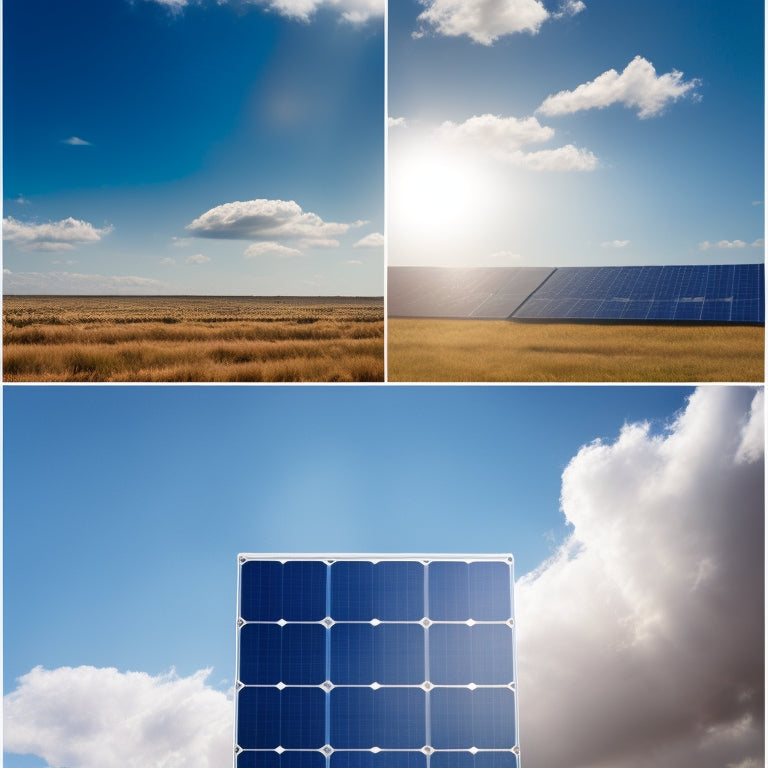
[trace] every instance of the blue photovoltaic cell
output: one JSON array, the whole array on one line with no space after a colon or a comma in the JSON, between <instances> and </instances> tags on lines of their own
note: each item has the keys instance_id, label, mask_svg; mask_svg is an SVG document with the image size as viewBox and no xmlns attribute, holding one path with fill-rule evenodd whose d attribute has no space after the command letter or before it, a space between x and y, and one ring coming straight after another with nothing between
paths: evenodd
<instances>
[{"instance_id":1,"label":"blue photovoltaic cell","mask_svg":"<svg viewBox=\"0 0 768 768\"><path fill-rule=\"evenodd\" d=\"M631 267L568 267L556 269L513 314L512 318L529 319L553 319L651 321L738 322L763 323L765 318L764 293L764 264L742 264L738 265L699 265Z\"/></svg>"},{"instance_id":2,"label":"blue photovoltaic cell","mask_svg":"<svg viewBox=\"0 0 768 768\"><path fill-rule=\"evenodd\" d=\"M517 768L517 720L511 558L394 557L320 558L263 558L242 556L240 574L235 768Z\"/></svg>"}]
</instances>

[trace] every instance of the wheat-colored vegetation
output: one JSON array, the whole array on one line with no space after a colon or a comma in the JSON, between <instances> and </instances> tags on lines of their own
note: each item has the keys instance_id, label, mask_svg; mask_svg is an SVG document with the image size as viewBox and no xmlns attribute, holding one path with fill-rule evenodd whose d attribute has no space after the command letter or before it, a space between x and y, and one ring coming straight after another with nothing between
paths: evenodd
<instances>
[{"instance_id":1,"label":"wheat-colored vegetation","mask_svg":"<svg viewBox=\"0 0 768 768\"><path fill-rule=\"evenodd\" d=\"M327 382L331 381L358 382L382 381L384 377L383 348L383 300L379 298L295 297L159 297L5 296L3 300L3 369L5 382Z\"/></svg>"},{"instance_id":2,"label":"wheat-colored vegetation","mask_svg":"<svg viewBox=\"0 0 768 768\"><path fill-rule=\"evenodd\" d=\"M520 382L762 382L764 378L764 328L756 326L533 324L498 321L390 319L388 323L388 381Z\"/></svg>"}]
</instances>

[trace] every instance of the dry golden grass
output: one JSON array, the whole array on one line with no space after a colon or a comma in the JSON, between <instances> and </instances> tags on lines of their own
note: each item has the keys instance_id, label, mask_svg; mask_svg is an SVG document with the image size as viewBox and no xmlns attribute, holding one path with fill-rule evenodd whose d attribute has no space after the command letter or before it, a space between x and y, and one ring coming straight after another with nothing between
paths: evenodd
<instances>
[{"instance_id":1,"label":"dry golden grass","mask_svg":"<svg viewBox=\"0 0 768 768\"><path fill-rule=\"evenodd\" d=\"M764 327L745 326L598 325L580 324L528 324L499 321L389 319L388 324L388 381L520 382L762 382L764 378Z\"/></svg>"},{"instance_id":2,"label":"dry golden grass","mask_svg":"<svg viewBox=\"0 0 768 768\"><path fill-rule=\"evenodd\" d=\"M274 297L132 297L6 296L3 300L3 369L5 381L185 382L354 382L383 380L383 300L378 298Z\"/></svg>"}]
</instances>

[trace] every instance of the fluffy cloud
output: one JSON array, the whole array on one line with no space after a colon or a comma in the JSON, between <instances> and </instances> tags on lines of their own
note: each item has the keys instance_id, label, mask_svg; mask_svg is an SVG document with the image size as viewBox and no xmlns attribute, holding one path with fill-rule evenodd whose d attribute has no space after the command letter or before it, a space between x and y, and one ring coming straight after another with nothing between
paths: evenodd
<instances>
[{"instance_id":1,"label":"fluffy cloud","mask_svg":"<svg viewBox=\"0 0 768 768\"><path fill-rule=\"evenodd\" d=\"M51 272L47 273L27 272L13 272L5 270L3 281L4 292L14 294L56 294L65 295L76 294L119 295L161 294L169 292L169 286L155 279L136 276L109 276L94 274L83 274L68 272Z\"/></svg>"},{"instance_id":2,"label":"fluffy cloud","mask_svg":"<svg viewBox=\"0 0 768 768\"><path fill-rule=\"evenodd\" d=\"M541 125L535 117L521 119L485 114L471 117L460 125L447 120L435 132L439 138L456 146L489 155L504 162L538 171L556 171L593 170L598 164L597 158L589 151L570 144L562 147L534 152L525 152L520 148L525 144L549 141L556 134L552 128Z\"/></svg>"},{"instance_id":3,"label":"fluffy cloud","mask_svg":"<svg viewBox=\"0 0 768 768\"><path fill-rule=\"evenodd\" d=\"M701 82L696 79L684 82L682 73L675 70L658 77L652 63L637 55L620 74L613 69L605 72L592 81L582 84L572 91L565 90L546 98L537 111L549 115L561 115L594 108L603 108L619 102L630 108L637 108L639 118L646 118L660 114L668 104L693 91Z\"/></svg>"},{"instance_id":4,"label":"fluffy cloud","mask_svg":"<svg viewBox=\"0 0 768 768\"><path fill-rule=\"evenodd\" d=\"M623 248L627 246L630 242L629 240L613 240L611 241L605 241L601 243L602 247L611 248Z\"/></svg>"},{"instance_id":5,"label":"fluffy cloud","mask_svg":"<svg viewBox=\"0 0 768 768\"><path fill-rule=\"evenodd\" d=\"M561 506L573 533L547 564L520 580L517 590L521 719L526 764L532 768L644 768L691 768L702 765L762 765L763 744L764 418L762 389L717 386L697 389L678 418L658 435L646 424L625 425L615 443L595 442L581 449L563 472Z\"/></svg>"},{"instance_id":6,"label":"fluffy cloud","mask_svg":"<svg viewBox=\"0 0 768 768\"><path fill-rule=\"evenodd\" d=\"M192 234L199 237L264 241L296 241L307 246L339 246L337 237L345 233L351 228L365 223L360 221L349 224L343 223L325 222L316 214L302 211L301 207L293 201L258 199L250 201L226 203L209 210L186 227Z\"/></svg>"},{"instance_id":7,"label":"fluffy cloud","mask_svg":"<svg viewBox=\"0 0 768 768\"><path fill-rule=\"evenodd\" d=\"M732 241L722 240L715 243L704 241L698 244L701 250L708 250L713 248L724 249L742 249L747 247L748 243L742 240L737 239ZM762 238L756 240L751 243L751 247L762 248L764 245L764 241Z\"/></svg>"},{"instance_id":8,"label":"fluffy cloud","mask_svg":"<svg viewBox=\"0 0 768 768\"><path fill-rule=\"evenodd\" d=\"M3 221L3 239L15 245L22 251L49 251L72 250L78 245L98 241L113 230L111 226L100 229L96 228L90 223L70 217L59 221L39 224L21 222L11 217L5 217Z\"/></svg>"},{"instance_id":9,"label":"fluffy cloud","mask_svg":"<svg viewBox=\"0 0 768 768\"><path fill-rule=\"evenodd\" d=\"M185 263L190 264L203 264L211 262L211 258L203 254L196 254L188 256L185 260Z\"/></svg>"},{"instance_id":10,"label":"fluffy cloud","mask_svg":"<svg viewBox=\"0 0 768 768\"><path fill-rule=\"evenodd\" d=\"M354 24L361 24L372 18L383 16L384 10L384 0L245 0L246 3L264 7L283 16L297 21L308 22L319 8L329 8L340 12L343 19ZM179 11L188 5L188 0L153 0L173 11ZM219 0L221 4L230 0Z\"/></svg>"},{"instance_id":11,"label":"fluffy cloud","mask_svg":"<svg viewBox=\"0 0 768 768\"><path fill-rule=\"evenodd\" d=\"M553 14L553 18L561 18L567 16L574 16L586 9L586 4L581 0L564 0L566 1L561 3L559 11Z\"/></svg>"},{"instance_id":12,"label":"fluffy cloud","mask_svg":"<svg viewBox=\"0 0 768 768\"><path fill-rule=\"evenodd\" d=\"M466 35L476 42L485 45L491 45L501 36L521 32L537 33L543 23L550 15L540 0L422 0L427 8L418 17L419 21L445 36L457 36ZM414 36L418 37L423 34L423 29Z\"/></svg>"},{"instance_id":13,"label":"fluffy cloud","mask_svg":"<svg viewBox=\"0 0 768 768\"><path fill-rule=\"evenodd\" d=\"M353 244L353 248L380 248L384 246L385 242L384 236L381 233L375 232L367 235Z\"/></svg>"},{"instance_id":14,"label":"fluffy cloud","mask_svg":"<svg viewBox=\"0 0 768 768\"><path fill-rule=\"evenodd\" d=\"M183 678L171 673L154 677L140 672L120 672L113 668L75 667L65 667L49 670L37 667L19 679L18 689L4 697L4 750L11 752L36 754L52 765L74 768L219 768L232 762L232 704L224 694L206 685L208 670Z\"/></svg>"},{"instance_id":15,"label":"fluffy cloud","mask_svg":"<svg viewBox=\"0 0 768 768\"><path fill-rule=\"evenodd\" d=\"M303 254L299 250L282 245L278 243L268 241L252 244L245 250L244 255L247 258L258 258L268 254L277 255L281 257L289 257Z\"/></svg>"},{"instance_id":16,"label":"fluffy cloud","mask_svg":"<svg viewBox=\"0 0 768 768\"><path fill-rule=\"evenodd\" d=\"M393 118L395 117L387 117L387 123L388 127L406 127L407 123L404 117Z\"/></svg>"}]
</instances>

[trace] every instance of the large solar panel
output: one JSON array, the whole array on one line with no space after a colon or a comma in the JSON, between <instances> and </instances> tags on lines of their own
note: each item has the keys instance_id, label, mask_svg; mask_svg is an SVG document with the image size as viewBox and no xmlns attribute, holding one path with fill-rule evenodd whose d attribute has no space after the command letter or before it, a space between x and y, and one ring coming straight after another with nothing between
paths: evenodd
<instances>
[{"instance_id":1,"label":"large solar panel","mask_svg":"<svg viewBox=\"0 0 768 768\"><path fill-rule=\"evenodd\" d=\"M391 267L388 272L387 300L389 317L471 318L484 319L507 319L553 270L550 268L496 267L480 268Z\"/></svg>"},{"instance_id":2,"label":"large solar panel","mask_svg":"<svg viewBox=\"0 0 768 768\"><path fill-rule=\"evenodd\" d=\"M724 322L764 322L764 264L616 267L560 267L511 315L515 319L545 319Z\"/></svg>"},{"instance_id":3,"label":"large solar panel","mask_svg":"<svg viewBox=\"0 0 768 768\"><path fill-rule=\"evenodd\" d=\"M764 323L765 317L764 264L741 264L735 265L648 266L642 267L478 268L390 267L388 271L388 313L390 317L412 317L543 320Z\"/></svg>"},{"instance_id":4,"label":"large solar panel","mask_svg":"<svg viewBox=\"0 0 768 768\"><path fill-rule=\"evenodd\" d=\"M435 555L247 555L239 555L235 760L235 768L519 768L518 725L512 557L508 555L481 556Z\"/></svg>"}]
</instances>

